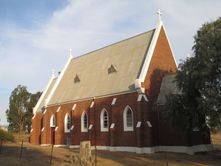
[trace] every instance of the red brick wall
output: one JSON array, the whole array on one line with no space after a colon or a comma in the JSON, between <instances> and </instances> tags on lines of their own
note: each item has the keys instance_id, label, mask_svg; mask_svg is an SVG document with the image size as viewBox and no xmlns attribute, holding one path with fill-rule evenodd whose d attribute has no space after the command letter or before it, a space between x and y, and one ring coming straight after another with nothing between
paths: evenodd
<instances>
[{"instance_id":1,"label":"red brick wall","mask_svg":"<svg viewBox=\"0 0 221 166\"><path fill-rule=\"evenodd\" d=\"M93 100L81 101L81 102L65 104L61 106L60 112L55 112L59 106L54 106L47 108L47 112L44 114L45 128L42 140L42 144L51 144L51 138L50 119L51 115L55 114L58 127L58 129L55 133L55 144L64 144L67 134L64 133L64 122L65 114L72 111L72 125L74 125L74 129L69 135L71 138L71 144L75 145L79 145L81 140L91 140L93 144L99 145L104 146L110 146L110 128L108 132L101 132L100 125L100 114L103 108L107 110L109 117L109 126L112 122L115 123L115 127L114 131L115 135L114 141L116 146L136 146L136 142L135 127L133 132L129 131L125 132L123 130L123 113L124 109L128 104L132 108L134 116L134 127L137 121L136 118L136 106L138 93L134 92L129 94L120 95L112 97L99 98L94 100L95 103L93 107L94 108L90 108L91 103ZM81 116L84 111L87 112L89 120L89 125L93 124L92 130L87 132L81 132ZM116 105L111 106L112 101L114 97L117 97ZM71 111L74 104L77 104L75 110Z\"/></svg>"},{"instance_id":2,"label":"red brick wall","mask_svg":"<svg viewBox=\"0 0 221 166\"><path fill-rule=\"evenodd\" d=\"M42 113L36 113L35 117L32 119L32 129L33 129L31 133L30 143L31 142L33 144L40 144L40 140L41 128L41 123Z\"/></svg>"}]
</instances>

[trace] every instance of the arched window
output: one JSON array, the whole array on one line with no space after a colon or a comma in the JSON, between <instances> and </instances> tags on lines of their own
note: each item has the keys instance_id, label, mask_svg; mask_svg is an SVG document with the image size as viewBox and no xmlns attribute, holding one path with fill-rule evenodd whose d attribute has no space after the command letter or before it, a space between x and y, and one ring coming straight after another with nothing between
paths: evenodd
<instances>
[{"instance_id":1,"label":"arched window","mask_svg":"<svg viewBox=\"0 0 221 166\"><path fill-rule=\"evenodd\" d=\"M71 126L71 117L69 113L66 113L64 121L64 131L66 132L70 132Z\"/></svg>"},{"instance_id":2,"label":"arched window","mask_svg":"<svg viewBox=\"0 0 221 166\"><path fill-rule=\"evenodd\" d=\"M133 131L133 113L132 109L128 106L126 106L123 113L123 119L124 127L124 131Z\"/></svg>"},{"instance_id":3,"label":"arched window","mask_svg":"<svg viewBox=\"0 0 221 166\"><path fill-rule=\"evenodd\" d=\"M109 122L108 111L107 113L106 109L103 109L101 112L100 117L100 121L101 131L104 132L109 130Z\"/></svg>"},{"instance_id":4,"label":"arched window","mask_svg":"<svg viewBox=\"0 0 221 166\"><path fill-rule=\"evenodd\" d=\"M86 112L83 112L81 116L81 131L83 132L87 132L88 130L88 116Z\"/></svg>"},{"instance_id":5,"label":"arched window","mask_svg":"<svg viewBox=\"0 0 221 166\"><path fill-rule=\"evenodd\" d=\"M51 115L50 122L50 127L56 127L56 124L55 115Z\"/></svg>"}]
</instances>

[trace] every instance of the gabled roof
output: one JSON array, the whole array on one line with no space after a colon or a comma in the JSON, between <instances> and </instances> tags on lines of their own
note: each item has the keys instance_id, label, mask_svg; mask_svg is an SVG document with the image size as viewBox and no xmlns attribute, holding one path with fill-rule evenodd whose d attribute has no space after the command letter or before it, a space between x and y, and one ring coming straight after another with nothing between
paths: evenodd
<instances>
[{"instance_id":1,"label":"gabled roof","mask_svg":"<svg viewBox=\"0 0 221 166\"><path fill-rule=\"evenodd\" d=\"M89 98L114 94L127 92L136 91L134 83L138 77L145 59L145 56L150 44L155 30L152 30L136 36L111 45L86 54L82 56L71 59L66 69L61 77L62 77L53 94L48 104L48 105L61 103L71 101L85 99ZM78 80L76 83L76 79Z\"/></svg>"},{"instance_id":2,"label":"gabled roof","mask_svg":"<svg viewBox=\"0 0 221 166\"><path fill-rule=\"evenodd\" d=\"M108 96L125 93L135 92L135 91L144 93L144 89L142 86L149 68L150 64L160 33L161 29L165 29L160 18L157 24L157 28L141 34L122 41L97 50L75 58L70 57L63 69L51 91L47 98L48 98L46 106L54 105L81 100L90 99L96 97L101 97ZM173 53L172 54L173 58L176 63Z\"/></svg>"},{"instance_id":3,"label":"gabled roof","mask_svg":"<svg viewBox=\"0 0 221 166\"><path fill-rule=\"evenodd\" d=\"M45 106L46 106L47 101L48 97L52 90L52 89L54 86L57 79L58 78L53 75L49 81L48 84L42 94L36 105L33 110L34 115L36 112L42 112L42 108Z\"/></svg>"}]
</instances>

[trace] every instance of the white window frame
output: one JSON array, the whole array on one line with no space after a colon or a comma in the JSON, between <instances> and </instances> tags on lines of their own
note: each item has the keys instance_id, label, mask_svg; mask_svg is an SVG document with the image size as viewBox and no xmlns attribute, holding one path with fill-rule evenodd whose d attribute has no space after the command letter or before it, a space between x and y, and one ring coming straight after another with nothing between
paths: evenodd
<instances>
[{"instance_id":1,"label":"white window frame","mask_svg":"<svg viewBox=\"0 0 221 166\"><path fill-rule=\"evenodd\" d=\"M100 126L101 132L108 132L109 130L109 116L107 111L104 107L104 110L103 108L100 114ZM107 127L104 127L104 115L105 111L107 114Z\"/></svg>"},{"instance_id":2,"label":"white window frame","mask_svg":"<svg viewBox=\"0 0 221 166\"><path fill-rule=\"evenodd\" d=\"M56 127L56 121L54 113L52 116L51 114L50 121L50 127Z\"/></svg>"},{"instance_id":3,"label":"white window frame","mask_svg":"<svg viewBox=\"0 0 221 166\"><path fill-rule=\"evenodd\" d=\"M69 113L66 113L64 120L64 131L65 133L69 133L71 129L71 117ZM68 130L68 120L70 117L70 127Z\"/></svg>"},{"instance_id":4,"label":"white window frame","mask_svg":"<svg viewBox=\"0 0 221 166\"><path fill-rule=\"evenodd\" d=\"M124 131L133 131L134 129L134 122L133 115L133 111L130 106L127 105L124 110L123 115L123 119ZM132 114L132 126L127 126L127 116L126 118L127 114L127 111L130 110Z\"/></svg>"},{"instance_id":5,"label":"white window frame","mask_svg":"<svg viewBox=\"0 0 221 166\"><path fill-rule=\"evenodd\" d=\"M89 125L88 120L88 114L84 111L81 116L81 132L88 132L88 123ZM84 122L84 118L85 114L87 117L87 126L85 129Z\"/></svg>"}]
</instances>

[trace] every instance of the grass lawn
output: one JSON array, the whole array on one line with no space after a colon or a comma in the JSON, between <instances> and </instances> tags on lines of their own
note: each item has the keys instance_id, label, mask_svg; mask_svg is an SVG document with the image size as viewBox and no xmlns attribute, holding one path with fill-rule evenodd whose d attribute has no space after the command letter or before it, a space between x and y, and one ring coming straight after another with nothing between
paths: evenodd
<instances>
[{"instance_id":1,"label":"grass lawn","mask_svg":"<svg viewBox=\"0 0 221 166\"><path fill-rule=\"evenodd\" d=\"M194 155L181 154L173 153L166 153L144 154L140 154L121 152L97 151L97 165L102 166L147 166L147 165L154 166L174 166L178 165L185 166L205 166L209 165L214 166L221 166L221 133L212 135L212 139L214 146L214 151L207 153L201 153ZM20 144L8 143L3 145L0 156L0 166L14 166L18 165L25 166L50 166L50 161L51 147L44 147L32 145L25 143L23 148L21 161L19 158L20 154ZM72 165L70 161L70 156L76 155L79 153L79 149L54 148L53 153L52 165L57 166L80 165L77 161Z\"/></svg>"}]
</instances>

